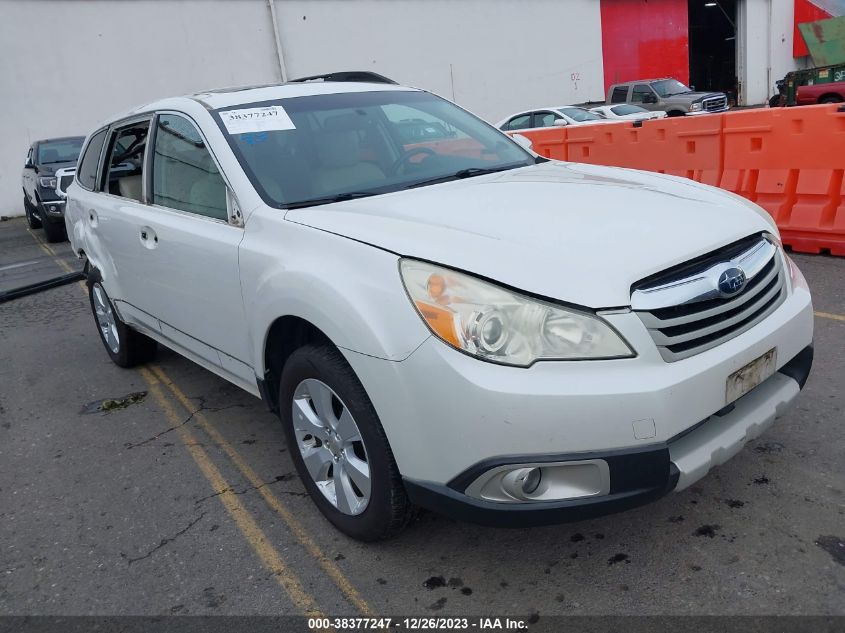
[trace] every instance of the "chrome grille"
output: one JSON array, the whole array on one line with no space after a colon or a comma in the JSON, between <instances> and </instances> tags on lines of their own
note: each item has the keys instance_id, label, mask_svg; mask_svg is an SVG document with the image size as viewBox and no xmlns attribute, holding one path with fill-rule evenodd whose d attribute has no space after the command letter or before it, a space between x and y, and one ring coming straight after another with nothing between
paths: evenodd
<instances>
[{"instance_id":1,"label":"chrome grille","mask_svg":"<svg viewBox=\"0 0 845 633\"><path fill-rule=\"evenodd\" d=\"M777 245L764 236L755 236L732 245L635 285L632 294L632 308L648 330L664 360L674 362L694 355L716 346L748 330L772 313L786 298L785 263ZM746 281L740 292L728 296L718 287L721 274L738 267L744 272Z\"/></svg>"},{"instance_id":2,"label":"chrome grille","mask_svg":"<svg viewBox=\"0 0 845 633\"><path fill-rule=\"evenodd\" d=\"M712 111L721 110L727 107L727 98L724 96L712 98L705 99L703 103L703 108L707 111Z\"/></svg>"}]
</instances>

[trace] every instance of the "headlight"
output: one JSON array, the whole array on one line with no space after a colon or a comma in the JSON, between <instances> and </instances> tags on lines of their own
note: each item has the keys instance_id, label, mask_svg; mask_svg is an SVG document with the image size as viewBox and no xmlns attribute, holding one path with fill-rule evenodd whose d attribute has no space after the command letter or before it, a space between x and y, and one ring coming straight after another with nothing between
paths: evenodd
<instances>
[{"instance_id":1,"label":"headlight","mask_svg":"<svg viewBox=\"0 0 845 633\"><path fill-rule=\"evenodd\" d=\"M698 111L702 110L702 103L693 103L691 106L691 111Z\"/></svg>"},{"instance_id":2,"label":"headlight","mask_svg":"<svg viewBox=\"0 0 845 633\"><path fill-rule=\"evenodd\" d=\"M56 177L40 177L39 182L41 187L46 188L55 189L56 185Z\"/></svg>"},{"instance_id":3,"label":"headlight","mask_svg":"<svg viewBox=\"0 0 845 633\"><path fill-rule=\"evenodd\" d=\"M559 306L525 296L465 274L423 262L405 259L400 261L400 270L404 285L419 314L434 335L454 347L483 359L505 364L526 367L538 360L572 360L617 358L634 356L630 347L607 323L593 314Z\"/></svg>"}]
</instances>

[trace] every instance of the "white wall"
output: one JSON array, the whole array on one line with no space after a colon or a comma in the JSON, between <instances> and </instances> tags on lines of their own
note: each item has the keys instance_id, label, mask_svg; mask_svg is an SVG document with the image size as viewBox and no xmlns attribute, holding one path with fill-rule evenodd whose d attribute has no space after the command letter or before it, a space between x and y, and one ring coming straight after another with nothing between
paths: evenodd
<instances>
[{"instance_id":1,"label":"white wall","mask_svg":"<svg viewBox=\"0 0 845 633\"><path fill-rule=\"evenodd\" d=\"M429 89L494 122L515 111L533 107L603 99L603 76L599 0L534 0L525 3L508 0L324 0L317 2L302 0L277 0L278 22L286 65L291 78L339 69L372 70L403 83Z\"/></svg>"},{"instance_id":2,"label":"white wall","mask_svg":"<svg viewBox=\"0 0 845 633\"><path fill-rule=\"evenodd\" d=\"M104 118L160 97L222 86L279 81L279 73L268 6L261 0L220 1L216 0L137 0L116 2L91 0L31 0L11 2L0 0L0 140L0 215L22 215L21 173L29 143L41 138L89 133Z\"/></svg>"}]
</instances>

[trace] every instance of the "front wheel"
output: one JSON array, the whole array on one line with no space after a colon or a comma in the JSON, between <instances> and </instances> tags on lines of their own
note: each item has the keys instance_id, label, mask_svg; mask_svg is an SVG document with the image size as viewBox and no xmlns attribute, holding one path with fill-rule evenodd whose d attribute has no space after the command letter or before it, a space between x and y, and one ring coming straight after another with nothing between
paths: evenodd
<instances>
[{"instance_id":1,"label":"front wheel","mask_svg":"<svg viewBox=\"0 0 845 633\"><path fill-rule=\"evenodd\" d=\"M300 477L314 502L327 519L345 534L362 541L374 541L388 538L400 532L411 519L413 510L405 492L400 475L387 439L376 413L363 387L341 354L330 344L304 346L290 356L282 372L279 395L280 413L290 453Z\"/></svg>"},{"instance_id":2,"label":"front wheel","mask_svg":"<svg viewBox=\"0 0 845 633\"><path fill-rule=\"evenodd\" d=\"M88 282L90 304L94 315L102 343L113 362L119 366L126 368L135 366L153 359L157 350L157 343L148 337L132 329L124 323L116 313L96 271L92 271L89 275Z\"/></svg>"}]
</instances>

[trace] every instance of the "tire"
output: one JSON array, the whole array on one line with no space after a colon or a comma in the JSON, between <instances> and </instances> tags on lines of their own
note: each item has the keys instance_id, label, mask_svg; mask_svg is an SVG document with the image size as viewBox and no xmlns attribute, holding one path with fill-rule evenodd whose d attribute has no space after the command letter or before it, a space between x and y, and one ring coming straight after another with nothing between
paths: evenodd
<instances>
[{"instance_id":1,"label":"tire","mask_svg":"<svg viewBox=\"0 0 845 633\"><path fill-rule=\"evenodd\" d=\"M681 111L674 110L672 111L667 112L667 117L673 117L671 118L685 116L685 113Z\"/></svg>"},{"instance_id":2,"label":"tire","mask_svg":"<svg viewBox=\"0 0 845 633\"><path fill-rule=\"evenodd\" d=\"M53 243L65 241L68 239L64 223L57 223L47 221L42 222L43 228L48 242Z\"/></svg>"},{"instance_id":3,"label":"tire","mask_svg":"<svg viewBox=\"0 0 845 633\"><path fill-rule=\"evenodd\" d=\"M93 270L88 277L89 300L101 341L112 361L120 367L128 368L153 360L157 350L157 342L134 330L121 321L114 309L113 305L101 284L101 279L97 271Z\"/></svg>"},{"instance_id":4,"label":"tire","mask_svg":"<svg viewBox=\"0 0 845 633\"><path fill-rule=\"evenodd\" d=\"M42 223L40 219L34 215L32 206L26 196L24 194L24 206L26 219L28 227L33 230L42 228Z\"/></svg>"},{"instance_id":5,"label":"tire","mask_svg":"<svg viewBox=\"0 0 845 633\"><path fill-rule=\"evenodd\" d=\"M841 103L843 99L837 96L827 96L819 100L819 104Z\"/></svg>"},{"instance_id":6,"label":"tire","mask_svg":"<svg viewBox=\"0 0 845 633\"><path fill-rule=\"evenodd\" d=\"M295 351L288 359L282 371L279 394L280 414L290 453L303 484L320 511L338 529L354 539L369 542L390 538L403 530L413 517L414 509L407 497L402 481L385 433L372 404L359 380L338 350L329 344L310 344ZM338 498L335 481L347 493ZM362 462L367 468L369 479L362 477ZM306 454L312 470L319 474L313 475L306 464ZM325 432L330 425L336 434Z\"/></svg>"}]
</instances>

